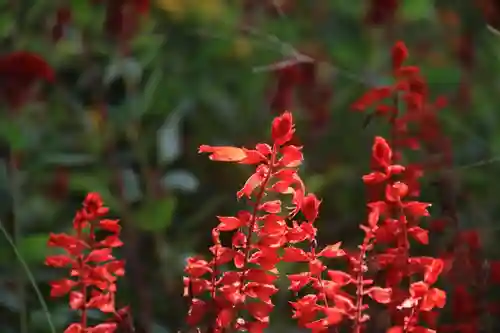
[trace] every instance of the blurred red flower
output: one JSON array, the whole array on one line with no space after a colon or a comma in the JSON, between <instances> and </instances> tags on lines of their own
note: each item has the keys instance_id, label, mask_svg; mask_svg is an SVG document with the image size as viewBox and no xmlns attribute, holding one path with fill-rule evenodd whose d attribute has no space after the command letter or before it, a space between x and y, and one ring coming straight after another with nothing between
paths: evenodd
<instances>
[{"instance_id":1,"label":"blurred red flower","mask_svg":"<svg viewBox=\"0 0 500 333\"><path fill-rule=\"evenodd\" d=\"M42 81L53 82L55 75L53 70L50 66L42 57L34 53L23 51L17 51L1 56L0 57L0 99L6 102L10 107L15 108L22 106L29 98L31 89L34 83L38 81Z\"/></svg>"}]
</instances>

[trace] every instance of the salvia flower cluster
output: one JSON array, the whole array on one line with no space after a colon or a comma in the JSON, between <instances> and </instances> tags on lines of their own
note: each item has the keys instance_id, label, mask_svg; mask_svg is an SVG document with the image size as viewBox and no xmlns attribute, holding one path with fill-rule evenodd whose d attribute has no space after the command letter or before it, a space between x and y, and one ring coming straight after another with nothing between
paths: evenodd
<instances>
[{"instance_id":1,"label":"salvia flower cluster","mask_svg":"<svg viewBox=\"0 0 500 333\"><path fill-rule=\"evenodd\" d=\"M189 258L185 269L184 294L191 301L186 322L192 327L216 333L235 331L262 332L270 325L270 317L274 308L273 297L278 292L277 281L282 275L278 268L280 262L301 263L306 270L286 275L293 298L290 302L292 313L299 326L317 333L349 328L352 333L368 332L373 307L383 307L389 321L385 326L388 333L433 333L446 326L437 327L437 310L445 305L447 294L436 286L439 276L448 271L446 260L429 256L413 256L412 245L428 245L430 233L420 225L422 218L428 217L430 204L417 200L420 194L419 179L427 169L425 165L403 163L403 150L426 148L430 153L446 145L432 146L437 142L444 143L435 112L445 104L441 99L430 104L426 84L417 67L403 65L408 56L406 46L400 41L392 48L392 70L395 81L393 85L371 89L354 104L354 110L363 111L375 107L374 115L387 119L391 127L390 141L377 135L372 146L370 171L360 178L367 188L367 214L360 226L363 236L361 244L355 249L347 249L340 242L322 247L318 247L316 222L321 202L313 193L309 193L297 170L303 162L302 147L294 144L295 128L292 115L288 110L272 121L270 144L259 143L252 149L228 146L200 146L199 153L208 153L211 160L255 166L254 171L237 193L237 199L248 202L248 209L239 211L233 216L218 216L218 224L212 231L211 257L207 259L199 256ZM49 246L62 248L66 253L48 257L45 264L55 267L70 267L70 277L51 283L51 296L58 297L69 294L69 306L80 314L80 320L70 325L64 333L113 333L126 310L115 308L116 279L124 274L124 263L113 256L112 249L123 245L119 238L120 227L118 221L103 218L108 212L98 194L90 192L73 221L74 234L50 234ZM114 316L107 322L92 326L88 319L88 309L96 309ZM343 268L330 269L328 265L333 259Z\"/></svg>"},{"instance_id":2,"label":"salvia flower cluster","mask_svg":"<svg viewBox=\"0 0 500 333\"><path fill-rule=\"evenodd\" d=\"M271 298L278 290L275 284L278 275L277 264L282 260L280 250L289 243L315 237L316 229L311 225L316 217L319 203L314 196L306 195L304 185L297 173L297 169L302 160L301 147L288 144L295 131L291 113L286 113L272 121L272 145L259 144L253 149L230 147L213 147L204 145L200 147L199 152L210 153L210 160L256 165L255 171L237 194L238 199L245 197L252 200L252 209L238 212L235 216L218 216L219 223L212 233L214 244L210 249L213 255L210 261L199 258L190 258L186 270L187 276L185 280L186 294L193 298L189 313L188 324L197 325L205 319L215 333L230 329L247 330L253 332L260 332L268 326L270 313L274 306ZM300 210L311 221L300 226L296 224L288 226L286 220L294 217ZM232 232L231 244L227 246L223 245L219 236L221 232ZM291 207L286 206L277 196L290 195ZM222 272L221 266L230 264L234 266L234 270Z\"/></svg>"},{"instance_id":3,"label":"salvia flower cluster","mask_svg":"<svg viewBox=\"0 0 500 333\"><path fill-rule=\"evenodd\" d=\"M422 167L415 165L406 167L398 163L402 158L402 149L419 149L419 141L429 142L428 133L422 129L418 132L409 132L409 122L421 125L425 119L429 120L426 85L416 66L402 66L408 55L405 45L399 41L392 50L392 63L395 85L372 89L353 105L359 111L378 103L375 115L386 116L392 126L391 141L397 151L382 137L376 137L372 151L372 172L362 177L368 191L368 213L366 221L359 226L364 233L363 243L354 251L341 248L341 242L317 250L315 221L318 216L320 202L312 193L308 193L297 172L297 168L302 162L301 148L290 144L294 129L291 113L286 112L274 120L272 126L272 145L258 144L255 149L201 146L199 151L209 153L212 160L257 165L256 170L238 193L238 198L247 197L252 200L253 209L240 212L234 217L219 217L219 224L213 231L214 245L211 249L213 259L191 258L186 268L185 292L192 300L188 321L191 325L198 325L202 322L215 332L233 329L260 332L269 325L269 316L273 308L272 295L278 291L273 283L279 275L276 265L279 261L307 263L307 271L288 275L290 290L302 296L291 302L294 317L301 326L319 332L350 322L354 333L363 332L369 319L369 298L386 306L391 320L389 332L434 332L435 320L435 309L444 307L446 293L434 286L444 267L443 260L431 257L413 257L410 252L412 241L426 246L429 241L428 231L420 226L420 218L429 216L429 204L416 200L420 192L418 179L423 173ZM344 270L329 270L323 260L337 257L347 262L348 268ZM223 246L219 237L220 231L233 232L231 246ZM289 195L291 205L285 207L279 195ZM376 262L377 272L370 272L368 258ZM400 106L400 98L406 107L404 114ZM389 98L393 101L393 105L383 102Z\"/></svg>"},{"instance_id":4,"label":"salvia flower cluster","mask_svg":"<svg viewBox=\"0 0 500 333\"><path fill-rule=\"evenodd\" d=\"M115 258L112 253L113 249L123 245L119 238L120 228L119 221L103 218L108 212L108 208L103 206L103 202L97 193L89 193L83 203L83 208L76 213L73 222L73 234L63 233L51 234L47 246L63 249L64 253L47 257L46 265L60 268L69 267L69 277L51 282L51 297L60 297L69 294L69 307L78 312L81 320L72 324L66 329L65 333L114 333L118 324L115 319L120 318L125 313L126 308L116 310L115 305L116 282L118 277L124 275L124 262ZM113 315L110 321L92 326L87 318L89 309L97 309L105 313ZM108 234L100 239L98 238L97 231Z\"/></svg>"},{"instance_id":5,"label":"salvia flower cluster","mask_svg":"<svg viewBox=\"0 0 500 333\"><path fill-rule=\"evenodd\" d=\"M354 252L342 249L340 242L317 250L315 222L318 216L320 202L313 193L308 193L297 172L303 157L300 148L289 143L295 131L291 113L286 112L272 122L272 145L258 144L255 149L201 146L199 152L210 153L210 160L256 165L256 170L237 194L238 198L246 197L251 200L252 209L238 212L236 216L218 217L220 223L213 230L212 259L190 258L186 267L185 294L192 299L187 321L191 326L204 325L214 332L233 330L260 332L269 325L270 314L273 308L272 297L278 290L274 283L280 274L276 266L280 262L307 262L308 271L288 275L291 290L296 293L303 290L314 290L291 302L294 317L300 325L315 332L322 332L350 320L354 333L362 332L368 319L366 296L388 306L394 316L394 324L389 332L434 332L419 324L420 314L444 305L445 293L433 286L442 269L442 261L429 257L409 257L410 237L427 244L427 232L418 225L420 217L428 216L428 204L406 199L410 186L395 178L404 173L405 167L394 163L392 150L384 138L377 137L373 146L373 171L362 178L368 186L385 186L384 197L368 203L369 212L367 222L360 226L365 235L362 245ZM367 278L367 255L378 243L385 244L374 257L387 274L384 288L375 286L373 279ZM328 269L322 260L331 258L346 258L350 268L345 271ZM412 277L418 274L422 277L411 282L406 290L399 286L404 277ZM223 245L219 236L221 232L232 232L231 245ZM285 205L284 199L291 204Z\"/></svg>"}]
</instances>

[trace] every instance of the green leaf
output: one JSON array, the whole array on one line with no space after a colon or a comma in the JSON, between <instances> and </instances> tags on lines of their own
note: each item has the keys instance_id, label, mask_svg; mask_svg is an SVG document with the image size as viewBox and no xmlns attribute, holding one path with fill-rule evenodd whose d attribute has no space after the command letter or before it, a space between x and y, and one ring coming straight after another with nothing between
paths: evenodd
<instances>
[{"instance_id":1,"label":"green leaf","mask_svg":"<svg viewBox=\"0 0 500 333\"><path fill-rule=\"evenodd\" d=\"M456 87L459 83L461 79L461 69L456 66L446 66L448 67L436 68L426 68L424 67L422 71L431 89L434 88L434 91L438 90L440 92L455 91Z\"/></svg>"},{"instance_id":2,"label":"green leaf","mask_svg":"<svg viewBox=\"0 0 500 333\"><path fill-rule=\"evenodd\" d=\"M40 234L35 234L23 236L23 238L18 241L17 245L19 252L24 259L28 264L33 263L39 263L43 262L48 253L47 242L49 235L44 233Z\"/></svg>"},{"instance_id":3,"label":"green leaf","mask_svg":"<svg viewBox=\"0 0 500 333\"><path fill-rule=\"evenodd\" d=\"M69 166L78 166L87 165L95 162L95 157L88 154L76 153L57 152L52 154L50 153L44 154L41 158L44 164L58 165Z\"/></svg>"},{"instance_id":4,"label":"green leaf","mask_svg":"<svg viewBox=\"0 0 500 333\"><path fill-rule=\"evenodd\" d=\"M347 179L353 177L353 171L347 166L339 165L332 168L325 173L321 174L314 174L305 179L305 183L306 183L309 191L313 192L318 194L324 190L329 186L338 181Z\"/></svg>"},{"instance_id":5,"label":"green leaf","mask_svg":"<svg viewBox=\"0 0 500 333\"><path fill-rule=\"evenodd\" d=\"M173 196L170 196L157 200L146 202L138 211L135 218L135 223L140 229L148 231L158 231L163 230L169 227L172 221L177 204L177 199Z\"/></svg>"},{"instance_id":6,"label":"green leaf","mask_svg":"<svg viewBox=\"0 0 500 333\"><path fill-rule=\"evenodd\" d=\"M404 18L409 21L414 21L424 19L432 18L434 11L434 0L419 0L417 1L402 1L402 7L401 11Z\"/></svg>"},{"instance_id":7,"label":"green leaf","mask_svg":"<svg viewBox=\"0 0 500 333\"><path fill-rule=\"evenodd\" d=\"M0 127L0 137L3 137L7 142L12 150L17 151L21 151L25 149L29 146L29 142L28 137L24 135L23 130L19 124L15 122L11 121L2 120Z\"/></svg>"},{"instance_id":8,"label":"green leaf","mask_svg":"<svg viewBox=\"0 0 500 333\"><path fill-rule=\"evenodd\" d=\"M14 21L11 14L7 13L2 13L0 16L0 37L3 38L11 35L12 32L14 28Z\"/></svg>"},{"instance_id":9,"label":"green leaf","mask_svg":"<svg viewBox=\"0 0 500 333\"><path fill-rule=\"evenodd\" d=\"M96 26L95 21L99 22L96 17L96 7L92 5L90 1L73 1L71 5L72 9L73 16L76 23L76 25L84 27L89 26Z\"/></svg>"},{"instance_id":10,"label":"green leaf","mask_svg":"<svg viewBox=\"0 0 500 333\"><path fill-rule=\"evenodd\" d=\"M81 191L87 193L92 192L96 192L100 194L106 206L112 209L116 209L119 205L118 202L111 192L107 184L109 183L109 178L105 175L101 174L77 173L71 175L69 184L69 188L76 191Z\"/></svg>"}]
</instances>

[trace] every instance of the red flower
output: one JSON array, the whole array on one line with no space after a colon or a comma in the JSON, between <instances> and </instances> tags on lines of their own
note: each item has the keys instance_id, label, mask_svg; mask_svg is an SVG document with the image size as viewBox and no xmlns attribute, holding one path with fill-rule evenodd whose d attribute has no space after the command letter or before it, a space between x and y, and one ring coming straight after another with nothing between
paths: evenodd
<instances>
[{"instance_id":1,"label":"red flower","mask_svg":"<svg viewBox=\"0 0 500 333\"><path fill-rule=\"evenodd\" d=\"M87 333L91 332L98 333L112 333L117 329L117 324L113 322L104 323L93 327L87 326L87 310L94 308L107 313L116 313L114 297L116 290L116 281L118 276L124 275L124 265L123 261L116 260L112 253L112 248L123 245L119 237L120 228L117 220L100 219L108 212L108 208L104 206L100 196L96 193L89 193L85 199L81 210L77 212L73 222L74 235L64 234L51 234L49 239L48 246L61 248L66 250L67 254L48 256L44 264L54 267L63 267L70 266L70 278L51 282L51 297L58 297L70 294L69 300L70 308L81 312L81 321L70 325L65 331L71 333ZM113 233L100 241L96 240L96 232L98 228Z\"/></svg>"},{"instance_id":2,"label":"red flower","mask_svg":"<svg viewBox=\"0 0 500 333\"><path fill-rule=\"evenodd\" d=\"M31 88L35 82L42 80L50 82L54 81L54 71L43 58L36 54L24 51L18 51L0 57L0 98L4 100L11 108L17 108L21 106L30 99L30 92Z\"/></svg>"},{"instance_id":3,"label":"red flower","mask_svg":"<svg viewBox=\"0 0 500 333\"><path fill-rule=\"evenodd\" d=\"M399 0L369 0L368 10L366 14L365 19L368 24L381 25L391 23L394 19L397 10L399 6Z\"/></svg>"},{"instance_id":4,"label":"red flower","mask_svg":"<svg viewBox=\"0 0 500 333\"><path fill-rule=\"evenodd\" d=\"M150 0L102 0L106 2L106 10L105 29L107 33L114 37L125 40L131 37L137 29L139 21L139 17L148 13L150 6Z\"/></svg>"}]
</instances>

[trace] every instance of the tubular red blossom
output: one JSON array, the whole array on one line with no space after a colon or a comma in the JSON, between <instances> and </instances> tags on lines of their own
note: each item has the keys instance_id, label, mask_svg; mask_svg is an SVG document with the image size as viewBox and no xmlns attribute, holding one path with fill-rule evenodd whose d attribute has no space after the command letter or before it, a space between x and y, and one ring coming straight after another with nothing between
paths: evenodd
<instances>
[{"instance_id":1,"label":"tubular red blossom","mask_svg":"<svg viewBox=\"0 0 500 333\"><path fill-rule=\"evenodd\" d=\"M77 332L86 333L114 333L117 327L117 322L109 322L90 327L87 322L87 311L94 308L106 313L118 314L121 310L115 310L116 277L124 275L124 261L116 260L112 253L112 248L123 245L119 239L120 227L117 220L99 219L107 214L108 208L104 206L100 196L96 193L89 193L83 203L83 207L75 216L73 224L75 234L51 234L48 243L48 247L56 247L64 249L68 254L50 256L46 258L45 264L54 267L70 267L71 278L51 282L51 297L60 297L69 293L69 302L70 308L80 312L81 318L80 322L71 324L65 331L71 333ZM112 234L100 241L95 237L97 228Z\"/></svg>"},{"instance_id":2,"label":"tubular red blossom","mask_svg":"<svg viewBox=\"0 0 500 333\"><path fill-rule=\"evenodd\" d=\"M289 227L288 222L302 209L311 222L316 218L319 201L312 195L304 196L304 184L296 172L302 161L301 148L289 144L294 132L294 126L291 113L287 112L273 120L271 129L272 145L258 144L254 150L232 147L213 147L202 145L199 151L211 153L210 158L215 161L256 164L256 169L237 193L238 198L246 197L254 201L252 210L238 212L237 216L218 216L219 223L212 233L215 245L210 248L213 258L209 261L193 258L189 259L185 271L186 296L191 296L191 305L187 320L191 325L195 326L208 315L207 311L212 311L211 321L213 332L220 332L225 329L247 330L251 332L261 332L269 323L269 315L273 308L272 297L278 290L274 284L277 278L277 263L285 259L280 256L279 249L285 248L289 241L298 237L302 239L313 237L310 233L316 233L314 228ZM284 207L280 199L267 200L266 196L273 192L292 196L292 207ZM219 238L220 232L233 232L232 242L229 246L223 245ZM231 263L234 265L235 271L220 272L220 266Z\"/></svg>"}]
</instances>

